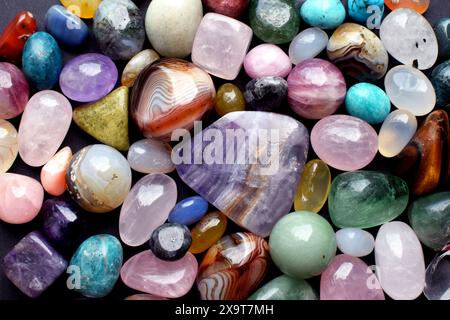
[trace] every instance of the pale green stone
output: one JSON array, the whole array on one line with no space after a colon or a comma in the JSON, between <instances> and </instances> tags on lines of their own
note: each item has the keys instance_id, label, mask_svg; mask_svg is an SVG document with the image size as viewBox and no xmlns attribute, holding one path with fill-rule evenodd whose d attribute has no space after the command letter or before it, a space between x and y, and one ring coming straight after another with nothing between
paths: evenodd
<instances>
[{"instance_id":1,"label":"pale green stone","mask_svg":"<svg viewBox=\"0 0 450 320\"><path fill-rule=\"evenodd\" d=\"M249 300L318 300L318 296L311 286L304 280L297 280L284 275L281 276L276 278L269 282L259 289L249 297Z\"/></svg>"}]
</instances>

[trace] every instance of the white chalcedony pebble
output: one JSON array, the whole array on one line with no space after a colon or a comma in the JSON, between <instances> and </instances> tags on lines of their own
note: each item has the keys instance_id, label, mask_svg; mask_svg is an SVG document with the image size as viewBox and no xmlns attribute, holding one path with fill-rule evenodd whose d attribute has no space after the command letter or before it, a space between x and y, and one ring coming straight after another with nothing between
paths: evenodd
<instances>
[{"instance_id":1,"label":"white chalcedony pebble","mask_svg":"<svg viewBox=\"0 0 450 320\"><path fill-rule=\"evenodd\" d=\"M320 29L315 27L313 27L305 30L298 34L292 41L289 48L289 56L293 64L297 65L299 63L307 59L313 58L315 57L326 48L329 39L327 33Z\"/></svg>"},{"instance_id":2,"label":"white chalcedony pebble","mask_svg":"<svg viewBox=\"0 0 450 320\"><path fill-rule=\"evenodd\" d=\"M345 254L350 255L356 257L361 257L365 256L369 254L373 251L374 247L374 238L369 232L356 228L344 228L336 231L336 239L339 250Z\"/></svg>"}]
</instances>

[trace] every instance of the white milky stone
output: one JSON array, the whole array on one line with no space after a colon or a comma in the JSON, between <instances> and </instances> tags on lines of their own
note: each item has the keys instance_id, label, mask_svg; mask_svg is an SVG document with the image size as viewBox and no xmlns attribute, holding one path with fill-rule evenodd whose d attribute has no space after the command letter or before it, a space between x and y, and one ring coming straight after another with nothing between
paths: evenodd
<instances>
[{"instance_id":1,"label":"white milky stone","mask_svg":"<svg viewBox=\"0 0 450 320\"><path fill-rule=\"evenodd\" d=\"M392 298L396 300L412 300L421 295L425 285L425 266L423 252L420 242L413 230L405 223L398 221L394 221L383 225L379 230L375 242L375 256L377 276L384 291Z\"/></svg>"},{"instance_id":2,"label":"white milky stone","mask_svg":"<svg viewBox=\"0 0 450 320\"><path fill-rule=\"evenodd\" d=\"M292 63L296 65L305 60L315 57L326 48L329 39L327 33L320 29L315 27L313 27L304 30L297 35L292 41L289 48L289 56Z\"/></svg>"},{"instance_id":3,"label":"white milky stone","mask_svg":"<svg viewBox=\"0 0 450 320\"><path fill-rule=\"evenodd\" d=\"M436 102L436 94L432 84L425 74L419 70L409 66L401 65L393 68L386 74L385 81L385 90L391 101L398 109L409 111L416 116L424 116L431 112L435 106Z\"/></svg>"},{"instance_id":4,"label":"white milky stone","mask_svg":"<svg viewBox=\"0 0 450 320\"><path fill-rule=\"evenodd\" d=\"M413 114L406 110L396 110L391 113L388 116L384 121L379 133L378 139L379 141L379 152L385 157L389 158L397 156L407 145L413 137L417 130L418 123L416 118Z\"/></svg>"},{"instance_id":5,"label":"white milky stone","mask_svg":"<svg viewBox=\"0 0 450 320\"><path fill-rule=\"evenodd\" d=\"M396 59L403 64L412 66L416 62L419 69L423 70L431 68L435 63L438 57L438 43L433 29L427 20L421 15L412 9L406 8L403 8L392 11L382 22L380 30L380 37L387 51Z\"/></svg>"},{"instance_id":6,"label":"white milky stone","mask_svg":"<svg viewBox=\"0 0 450 320\"><path fill-rule=\"evenodd\" d=\"M367 231L356 228L344 228L336 231L336 239L339 250L345 254L356 257L361 257L366 256L372 252L374 248L374 237Z\"/></svg>"},{"instance_id":7,"label":"white milky stone","mask_svg":"<svg viewBox=\"0 0 450 320\"><path fill-rule=\"evenodd\" d=\"M173 171L176 168L171 159L171 154L172 150L169 144L159 141L151 139L143 139L132 144L129 149L127 158L131 168L136 171L142 173L168 173Z\"/></svg>"}]
</instances>

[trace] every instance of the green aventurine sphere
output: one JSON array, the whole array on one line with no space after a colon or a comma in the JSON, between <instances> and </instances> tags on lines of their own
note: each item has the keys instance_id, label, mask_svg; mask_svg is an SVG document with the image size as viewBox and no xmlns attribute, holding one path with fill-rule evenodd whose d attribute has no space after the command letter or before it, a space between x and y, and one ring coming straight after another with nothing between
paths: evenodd
<instances>
[{"instance_id":1,"label":"green aventurine sphere","mask_svg":"<svg viewBox=\"0 0 450 320\"><path fill-rule=\"evenodd\" d=\"M317 294L309 284L304 280L299 280L291 278L285 275L283 275L276 278L269 282L259 289L248 298L248 300L318 300Z\"/></svg>"},{"instance_id":2,"label":"green aventurine sphere","mask_svg":"<svg viewBox=\"0 0 450 320\"><path fill-rule=\"evenodd\" d=\"M265 42L276 44L281 44L290 42L297 34L299 30L300 20L299 12L295 8L293 0L252 0L250 4L249 15L251 28L252 28L256 36Z\"/></svg>"},{"instance_id":3,"label":"green aventurine sphere","mask_svg":"<svg viewBox=\"0 0 450 320\"><path fill-rule=\"evenodd\" d=\"M306 211L299 211L287 215L277 222L272 231L269 242L270 252L272 259L278 268L285 274L296 279L306 279L320 274L330 263L336 252L336 240L334 231L330 224L322 217L318 214Z\"/></svg>"}]
</instances>

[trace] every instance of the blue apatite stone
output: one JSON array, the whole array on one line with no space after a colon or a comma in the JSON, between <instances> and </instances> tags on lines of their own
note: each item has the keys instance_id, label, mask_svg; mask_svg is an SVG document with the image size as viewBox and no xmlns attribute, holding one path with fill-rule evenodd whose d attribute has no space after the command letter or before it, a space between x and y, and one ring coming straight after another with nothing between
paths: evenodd
<instances>
[{"instance_id":1,"label":"blue apatite stone","mask_svg":"<svg viewBox=\"0 0 450 320\"><path fill-rule=\"evenodd\" d=\"M56 41L49 33L43 32L36 32L29 38L25 44L22 57L22 67L25 74L29 81L39 90L43 90L50 89L57 84L62 67L62 56L61 51Z\"/></svg>"},{"instance_id":2,"label":"blue apatite stone","mask_svg":"<svg viewBox=\"0 0 450 320\"><path fill-rule=\"evenodd\" d=\"M368 23L369 18L377 14L378 16L371 22L378 25L379 25L383 16L384 12L384 0L348 0L348 12L350 17L356 21L362 23ZM379 8L374 10L369 7L375 6Z\"/></svg>"},{"instance_id":3,"label":"blue apatite stone","mask_svg":"<svg viewBox=\"0 0 450 320\"><path fill-rule=\"evenodd\" d=\"M300 12L302 19L307 23L312 26L324 29L335 29L344 22L346 14L345 8L340 0L308 0L301 6Z\"/></svg>"},{"instance_id":4,"label":"blue apatite stone","mask_svg":"<svg viewBox=\"0 0 450 320\"><path fill-rule=\"evenodd\" d=\"M206 213L208 209L208 202L200 196L194 196L185 199L177 203L173 210L171 212L168 219L170 223L176 223L184 225L190 225L195 223L199 221Z\"/></svg>"},{"instance_id":5,"label":"blue apatite stone","mask_svg":"<svg viewBox=\"0 0 450 320\"><path fill-rule=\"evenodd\" d=\"M109 235L96 235L89 238L83 242L72 257L68 271L71 274L68 282L74 285L75 290L87 297L96 298L100 298L109 294L112 290L119 277L123 259L123 250L119 241L116 237ZM77 275L81 276L78 282L79 287L77 287Z\"/></svg>"},{"instance_id":6,"label":"blue apatite stone","mask_svg":"<svg viewBox=\"0 0 450 320\"><path fill-rule=\"evenodd\" d=\"M437 106L440 107L450 108L450 59L436 66L436 67L431 74L431 81L435 90L436 94L437 102Z\"/></svg>"},{"instance_id":7,"label":"blue apatite stone","mask_svg":"<svg viewBox=\"0 0 450 320\"><path fill-rule=\"evenodd\" d=\"M60 43L67 46L74 47L81 45L86 41L89 35L89 31L87 25L78 17L71 13L62 6L60 5L53 5L48 11L45 18L45 26L47 31Z\"/></svg>"},{"instance_id":8,"label":"blue apatite stone","mask_svg":"<svg viewBox=\"0 0 450 320\"><path fill-rule=\"evenodd\" d=\"M357 117L371 124L375 124L382 123L389 114L391 108L390 99L384 91L375 85L368 83L358 83L350 88L347 93L345 101L346 108L350 115Z\"/></svg>"}]
</instances>

